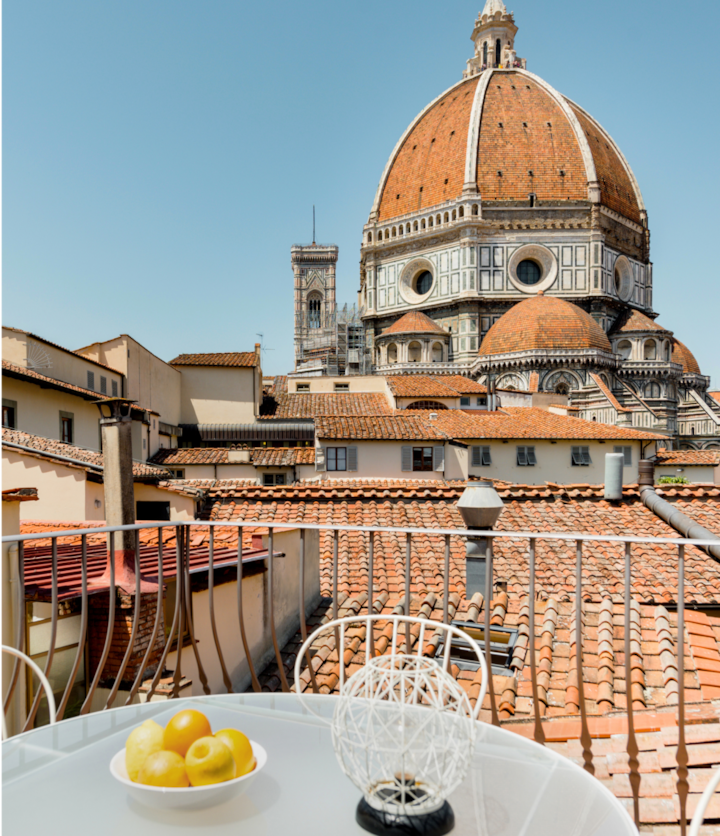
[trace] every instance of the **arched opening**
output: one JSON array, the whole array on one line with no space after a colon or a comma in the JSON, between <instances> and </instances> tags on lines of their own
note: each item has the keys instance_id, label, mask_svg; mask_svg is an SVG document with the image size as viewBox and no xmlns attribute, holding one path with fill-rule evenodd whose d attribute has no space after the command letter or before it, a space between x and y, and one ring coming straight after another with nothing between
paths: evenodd
<instances>
[{"instance_id":1,"label":"arched opening","mask_svg":"<svg viewBox=\"0 0 720 836\"><path fill-rule=\"evenodd\" d=\"M664 344L664 348L665 360L669 362L671 359L671 346L668 340Z\"/></svg>"},{"instance_id":2,"label":"arched opening","mask_svg":"<svg viewBox=\"0 0 720 836\"><path fill-rule=\"evenodd\" d=\"M444 223L449 223L449 213L447 212L445 212L444 217Z\"/></svg>"},{"instance_id":3,"label":"arched opening","mask_svg":"<svg viewBox=\"0 0 720 836\"><path fill-rule=\"evenodd\" d=\"M401 224L398 229L398 233L401 237L404 233L404 228Z\"/></svg>"},{"instance_id":4,"label":"arched opening","mask_svg":"<svg viewBox=\"0 0 720 836\"><path fill-rule=\"evenodd\" d=\"M477 216L478 214L478 204L474 204L472 205L472 209L471 211L473 216Z\"/></svg>"},{"instance_id":5,"label":"arched opening","mask_svg":"<svg viewBox=\"0 0 720 836\"><path fill-rule=\"evenodd\" d=\"M457 218L456 210L453 210L452 213L452 219L454 222Z\"/></svg>"},{"instance_id":6,"label":"arched opening","mask_svg":"<svg viewBox=\"0 0 720 836\"><path fill-rule=\"evenodd\" d=\"M432 216L430 216L428 220L428 224L430 228L432 228L434 224L434 221Z\"/></svg>"},{"instance_id":7,"label":"arched opening","mask_svg":"<svg viewBox=\"0 0 720 836\"><path fill-rule=\"evenodd\" d=\"M426 227L426 223L425 219L422 219L421 222L421 228L423 231Z\"/></svg>"},{"instance_id":8,"label":"arched opening","mask_svg":"<svg viewBox=\"0 0 720 836\"><path fill-rule=\"evenodd\" d=\"M394 227L392 229L392 237L396 237L397 235L397 229L398 228Z\"/></svg>"},{"instance_id":9,"label":"arched opening","mask_svg":"<svg viewBox=\"0 0 720 836\"><path fill-rule=\"evenodd\" d=\"M441 225L442 222L441 215L437 215L436 219L436 223L437 225Z\"/></svg>"},{"instance_id":10,"label":"arched opening","mask_svg":"<svg viewBox=\"0 0 720 836\"><path fill-rule=\"evenodd\" d=\"M499 67L501 62L501 40L496 38L495 47L495 67Z\"/></svg>"},{"instance_id":11,"label":"arched opening","mask_svg":"<svg viewBox=\"0 0 720 836\"><path fill-rule=\"evenodd\" d=\"M413 225L413 228L415 232L417 232L419 228L418 226L418 222L416 220Z\"/></svg>"},{"instance_id":12,"label":"arched opening","mask_svg":"<svg viewBox=\"0 0 720 836\"><path fill-rule=\"evenodd\" d=\"M460 219L464 217L464 207L462 206L460 206L458 211Z\"/></svg>"},{"instance_id":13,"label":"arched opening","mask_svg":"<svg viewBox=\"0 0 720 836\"><path fill-rule=\"evenodd\" d=\"M368 232L368 242L372 242L372 233L370 232Z\"/></svg>"},{"instance_id":14,"label":"arched opening","mask_svg":"<svg viewBox=\"0 0 720 836\"><path fill-rule=\"evenodd\" d=\"M408 358L409 362L420 362L422 357L422 347L420 343L415 341L410 343L408 347Z\"/></svg>"},{"instance_id":15,"label":"arched opening","mask_svg":"<svg viewBox=\"0 0 720 836\"><path fill-rule=\"evenodd\" d=\"M437 342L432 345L432 362L438 363L443 361L443 347L442 343Z\"/></svg>"},{"instance_id":16,"label":"arched opening","mask_svg":"<svg viewBox=\"0 0 720 836\"><path fill-rule=\"evenodd\" d=\"M409 235L411 232L411 224L409 223L407 223L406 227L406 231Z\"/></svg>"},{"instance_id":17,"label":"arched opening","mask_svg":"<svg viewBox=\"0 0 720 836\"><path fill-rule=\"evenodd\" d=\"M388 363L392 364L397 363L398 359L398 349L396 344L392 343L388 346L387 355Z\"/></svg>"},{"instance_id":18,"label":"arched opening","mask_svg":"<svg viewBox=\"0 0 720 836\"><path fill-rule=\"evenodd\" d=\"M656 381L651 381L646 385L645 390L645 397L655 399L661 397L661 391L660 386Z\"/></svg>"},{"instance_id":19,"label":"arched opening","mask_svg":"<svg viewBox=\"0 0 720 836\"><path fill-rule=\"evenodd\" d=\"M485 68L487 67L488 59L488 44L486 40L483 45L483 67Z\"/></svg>"},{"instance_id":20,"label":"arched opening","mask_svg":"<svg viewBox=\"0 0 720 836\"><path fill-rule=\"evenodd\" d=\"M560 381L555 387L555 393L561 395L568 395L570 392L570 387L566 381Z\"/></svg>"},{"instance_id":21,"label":"arched opening","mask_svg":"<svg viewBox=\"0 0 720 836\"><path fill-rule=\"evenodd\" d=\"M617 351L623 359L627 359L630 357L632 350L632 343L628 340L623 340L618 343L617 347Z\"/></svg>"},{"instance_id":22,"label":"arched opening","mask_svg":"<svg viewBox=\"0 0 720 836\"><path fill-rule=\"evenodd\" d=\"M655 340L647 340L644 345L644 360L655 360L657 357L657 346Z\"/></svg>"},{"instance_id":23,"label":"arched opening","mask_svg":"<svg viewBox=\"0 0 720 836\"><path fill-rule=\"evenodd\" d=\"M436 411L449 409L445 404L439 402L427 400L421 400L411 404L405 409L412 410L429 410Z\"/></svg>"},{"instance_id":24,"label":"arched opening","mask_svg":"<svg viewBox=\"0 0 720 836\"><path fill-rule=\"evenodd\" d=\"M322 297L318 292L314 291L308 296L308 324L310 328L321 328L321 319Z\"/></svg>"}]
</instances>

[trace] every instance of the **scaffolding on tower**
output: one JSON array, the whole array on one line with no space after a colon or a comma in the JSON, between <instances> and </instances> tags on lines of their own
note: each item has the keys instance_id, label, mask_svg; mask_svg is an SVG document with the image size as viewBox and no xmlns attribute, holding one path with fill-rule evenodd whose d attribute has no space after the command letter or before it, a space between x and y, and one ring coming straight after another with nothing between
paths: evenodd
<instances>
[{"instance_id":1,"label":"scaffolding on tower","mask_svg":"<svg viewBox=\"0 0 720 836\"><path fill-rule=\"evenodd\" d=\"M361 318L361 313L357 308L346 304L332 312L325 314L313 311L306 311L295 314L298 319L296 332L303 335L299 344L299 361L296 366L295 374L336 376L349 375L362 375L371 373L370 354L366 345L364 324Z\"/></svg>"}]
</instances>

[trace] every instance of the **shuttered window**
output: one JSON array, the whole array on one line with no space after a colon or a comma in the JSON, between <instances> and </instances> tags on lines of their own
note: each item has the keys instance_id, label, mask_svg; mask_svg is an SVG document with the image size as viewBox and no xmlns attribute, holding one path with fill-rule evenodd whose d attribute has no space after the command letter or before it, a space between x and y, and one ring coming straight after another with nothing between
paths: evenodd
<instances>
[{"instance_id":1,"label":"shuttered window","mask_svg":"<svg viewBox=\"0 0 720 836\"><path fill-rule=\"evenodd\" d=\"M347 471L357 471L358 467L358 449L355 445L347 448Z\"/></svg>"},{"instance_id":2,"label":"shuttered window","mask_svg":"<svg viewBox=\"0 0 720 836\"><path fill-rule=\"evenodd\" d=\"M103 394L107 394L107 378L104 376L100 376L100 392Z\"/></svg>"},{"instance_id":3,"label":"shuttered window","mask_svg":"<svg viewBox=\"0 0 720 836\"><path fill-rule=\"evenodd\" d=\"M535 466L537 463L534 446L517 446L517 466Z\"/></svg>"},{"instance_id":4,"label":"shuttered window","mask_svg":"<svg viewBox=\"0 0 720 836\"><path fill-rule=\"evenodd\" d=\"M471 449L471 465L475 467L480 466L488 466L492 463L491 459L490 446L473 446Z\"/></svg>"},{"instance_id":5,"label":"shuttered window","mask_svg":"<svg viewBox=\"0 0 720 836\"><path fill-rule=\"evenodd\" d=\"M444 455L445 453L444 446L437 446L433 448L433 470L440 472L444 472Z\"/></svg>"},{"instance_id":6,"label":"shuttered window","mask_svg":"<svg viewBox=\"0 0 720 836\"><path fill-rule=\"evenodd\" d=\"M316 447L315 455L315 459L316 471L325 471L325 449L322 447Z\"/></svg>"},{"instance_id":7,"label":"shuttered window","mask_svg":"<svg viewBox=\"0 0 720 836\"><path fill-rule=\"evenodd\" d=\"M413 458L412 453L412 447L408 446L403 446L401 449L401 467L402 471L412 471Z\"/></svg>"},{"instance_id":8,"label":"shuttered window","mask_svg":"<svg viewBox=\"0 0 720 836\"><path fill-rule=\"evenodd\" d=\"M112 379L111 384L112 397L117 397L118 395L118 382Z\"/></svg>"},{"instance_id":9,"label":"shuttered window","mask_svg":"<svg viewBox=\"0 0 720 836\"><path fill-rule=\"evenodd\" d=\"M93 391L95 390L95 377L94 372L88 370L87 375L87 388Z\"/></svg>"},{"instance_id":10,"label":"shuttered window","mask_svg":"<svg viewBox=\"0 0 720 836\"><path fill-rule=\"evenodd\" d=\"M592 463L588 446L572 446L571 451L571 460L573 466L588 466Z\"/></svg>"},{"instance_id":11,"label":"shuttered window","mask_svg":"<svg viewBox=\"0 0 720 836\"><path fill-rule=\"evenodd\" d=\"M347 471L347 447L328 447L326 450L326 465L328 471Z\"/></svg>"},{"instance_id":12,"label":"shuttered window","mask_svg":"<svg viewBox=\"0 0 720 836\"><path fill-rule=\"evenodd\" d=\"M623 464L625 466L632 466L632 446L614 446L614 453L622 453L624 457Z\"/></svg>"}]
</instances>

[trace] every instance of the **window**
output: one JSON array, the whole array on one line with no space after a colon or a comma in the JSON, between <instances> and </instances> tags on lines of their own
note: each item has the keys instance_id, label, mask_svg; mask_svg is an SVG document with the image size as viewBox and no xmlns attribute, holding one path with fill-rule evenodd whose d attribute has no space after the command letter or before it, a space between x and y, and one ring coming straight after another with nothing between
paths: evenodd
<instances>
[{"instance_id":1,"label":"window","mask_svg":"<svg viewBox=\"0 0 720 836\"><path fill-rule=\"evenodd\" d=\"M112 397L118 397L118 382L112 379L111 384L111 391Z\"/></svg>"},{"instance_id":2,"label":"window","mask_svg":"<svg viewBox=\"0 0 720 836\"><path fill-rule=\"evenodd\" d=\"M412 447L412 467L413 471L433 471L433 447Z\"/></svg>"},{"instance_id":3,"label":"window","mask_svg":"<svg viewBox=\"0 0 720 836\"><path fill-rule=\"evenodd\" d=\"M95 377L94 372L88 370L87 375L87 388L94 391L95 389Z\"/></svg>"},{"instance_id":4,"label":"window","mask_svg":"<svg viewBox=\"0 0 720 836\"><path fill-rule=\"evenodd\" d=\"M517 271L518 280L525 285L536 285L541 279L541 270L539 265L535 262L529 259L525 259L518 264Z\"/></svg>"},{"instance_id":5,"label":"window","mask_svg":"<svg viewBox=\"0 0 720 836\"><path fill-rule=\"evenodd\" d=\"M265 486L286 485L286 473L267 473L263 475L263 485Z\"/></svg>"},{"instance_id":6,"label":"window","mask_svg":"<svg viewBox=\"0 0 720 836\"><path fill-rule=\"evenodd\" d=\"M159 501L138 501L136 504L136 521L170 521L170 503Z\"/></svg>"},{"instance_id":7,"label":"window","mask_svg":"<svg viewBox=\"0 0 720 836\"><path fill-rule=\"evenodd\" d=\"M614 446L614 453L622 453L624 457L623 464L625 466L632 466L632 446Z\"/></svg>"},{"instance_id":8,"label":"window","mask_svg":"<svg viewBox=\"0 0 720 836\"><path fill-rule=\"evenodd\" d=\"M308 297L308 310L309 314L308 319L308 324L310 328L321 328L321 311L322 299L319 294L315 293Z\"/></svg>"},{"instance_id":9,"label":"window","mask_svg":"<svg viewBox=\"0 0 720 836\"><path fill-rule=\"evenodd\" d=\"M310 390L310 384L308 383L298 383L296 389L297 392L309 392Z\"/></svg>"},{"instance_id":10,"label":"window","mask_svg":"<svg viewBox=\"0 0 720 836\"><path fill-rule=\"evenodd\" d=\"M654 340L647 340L644 345L644 360L655 360L657 356L657 346Z\"/></svg>"},{"instance_id":11,"label":"window","mask_svg":"<svg viewBox=\"0 0 720 836\"><path fill-rule=\"evenodd\" d=\"M661 397L661 392L660 385L656 382L649 382L646 386L645 392L645 396L648 398L656 399Z\"/></svg>"},{"instance_id":12,"label":"window","mask_svg":"<svg viewBox=\"0 0 720 836\"><path fill-rule=\"evenodd\" d=\"M334 392L349 392L349 383L334 383Z\"/></svg>"},{"instance_id":13,"label":"window","mask_svg":"<svg viewBox=\"0 0 720 836\"><path fill-rule=\"evenodd\" d=\"M185 469L170 469L170 473L173 479L185 479Z\"/></svg>"},{"instance_id":14,"label":"window","mask_svg":"<svg viewBox=\"0 0 720 836\"><path fill-rule=\"evenodd\" d=\"M470 397L461 397L460 400L460 406L469 406L471 405L471 401Z\"/></svg>"},{"instance_id":15,"label":"window","mask_svg":"<svg viewBox=\"0 0 720 836\"><path fill-rule=\"evenodd\" d=\"M534 446L517 446L517 466L535 466L537 463Z\"/></svg>"},{"instance_id":16,"label":"window","mask_svg":"<svg viewBox=\"0 0 720 836\"><path fill-rule=\"evenodd\" d=\"M326 449L327 463L327 471L347 471L347 447L330 447Z\"/></svg>"},{"instance_id":17,"label":"window","mask_svg":"<svg viewBox=\"0 0 720 836\"><path fill-rule=\"evenodd\" d=\"M588 466L592 463L588 446L572 446L571 451L571 461L573 466Z\"/></svg>"},{"instance_id":18,"label":"window","mask_svg":"<svg viewBox=\"0 0 720 836\"><path fill-rule=\"evenodd\" d=\"M60 417L60 438L62 442L72 444L74 435L73 431L74 417L72 413L62 411L59 413Z\"/></svg>"},{"instance_id":19,"label":"window","mask_svg":"<svg viewBox=\"0 0 720 836\"><path fill-rule=\"evenodd\" d=\"M487 401L486 397L477 397L476 401L476 405L479 406L486 406L487 402Z\"/></svg>"},{"instance_id":20,"label":"window","mask_svg":"<svg viewBox=\"0 0 720 836\"><path fill-rule=\"evenodd\" d=\"M14 400L2 399L2 426L7 428L16 429L17 427L17 404Z\"/></svg>"},{"instance_id":21,"label":"window","mask_svg":"<svg viewBox=\"0 0 720 836\"><path fill-rule=\"evenodd\" d=\"M101 394L107 394L107 378L104 376L100 376L100 390Z\"/></svg>"},{"instance_id":22,"label":"window","mask_svg":"<svg viewBox=\"0 0 720 836\"><path fill-rule=\"evenodd\" d=\"M487 466L491 465L491 454L489 446L473 446L471 449L471 464L473 467L482 466Z\"/></svg>"},{"instance_id":23,"label":"window","mask_svg":"<svg viewBox=\"0 0 720 836\"><path fill-rule=\"evenodd\" d=\"M433 277L430 271L425 270L419 274L416 280L416 293L419 295L424 295L430 291L433 283Z\"/></svg>"}]
</instances>

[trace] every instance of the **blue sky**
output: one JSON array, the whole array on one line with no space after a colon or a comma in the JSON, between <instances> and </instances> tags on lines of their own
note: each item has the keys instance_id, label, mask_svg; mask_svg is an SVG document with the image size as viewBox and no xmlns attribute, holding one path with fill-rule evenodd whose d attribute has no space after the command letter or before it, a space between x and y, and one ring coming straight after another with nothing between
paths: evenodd
<instances>
[{"instance_id":1,"label":"blue sky","mask_svg":"<svg viewBox=\"0 0 720 836\"><path fill-rule=\"evenodd\" d=\"M127 332L165 360L181 352L247 350L265 333L264 371L278 374L292 369L293 307L290 246L312 240L312 205L317 204L318 241L339 244L338 300L351 303L356 299L360 237L384 163L407 124L430 100L459 79L472 47L469 35L484 0L369 0L361 4L312 0L261 4L235 0L85 0L4 0L4 138L3 323L30 330L72 348ZM519 28L515 47L531 69L594 115L618 142L636 173L649 211L656 308L660 322L690 347L720 389L720 361L717 348L720 276L715 255L720 187L717 42L720 2L697 0L679 16L677 4L655 0L554 1L510 0Z\"/></svg>"}]
</instances>

